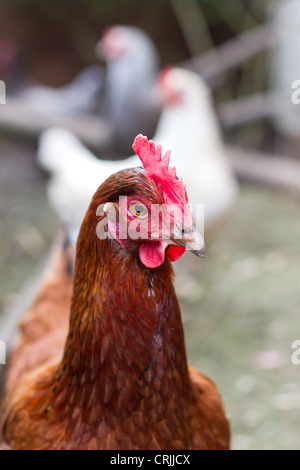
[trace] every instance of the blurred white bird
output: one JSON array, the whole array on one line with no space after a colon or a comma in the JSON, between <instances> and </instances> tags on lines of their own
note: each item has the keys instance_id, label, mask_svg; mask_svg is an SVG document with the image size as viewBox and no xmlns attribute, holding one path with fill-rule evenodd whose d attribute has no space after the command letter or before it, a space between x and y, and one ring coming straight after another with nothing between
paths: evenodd
<instances>
[{"instance_id":1,"label":"blurred white bird","mask_svg":"<svg viewBox=\"0 0 300 470\"><path fill-rule=\"evenodd\" d=\"M23 86L19 89L15 91L14 96L19 98L27 105L30 110L46 115L52 114L59 115L72 115L80 113L92 113L96 111L103 83L104 75L103 67L96 65L92 65L84 68L69 84L59 87L52 87L43 85L39 83L31 83Z\"/></svg>"},{"instance_id":2,"label":"blurred white bird","mask_svg":"<svg viewBox=\"0 0 300 470\"><path fill-rule=\"evenodd\" d=\"M48 189L48 196L51 206L58 215L60 219L69 229L69 234L71 242L75 245L78 233L85 214L90 203L92 197L96 190L106 178L120 169L130 167L140 166L139 159L136 155L120 161L100 160L86 147L82 143L75 134L63 128L50 128L42 133L39 140L38 157L38 162L41 167L52 175L49 182Z\"/></svg>"},{"instance_id":3,"label":"blurred white bird","mask_svg":"<svg viewBox=\"0 0 300 470\"><path fill-rule=\"evenodd\" d=\"M151 138L155 131L160 111L160 103L157 98L155 85L157 80L160 63L160 59L154 43L144 31L137 27L116 25L107 27L96 47L96 53L98 57L106 61L106 74L103 92L104 98L101 111L109 121L114 133L114 145L117 150L131 152L131 145L136 135L141 133Z\"/></svg>"},{"instance_id":4,"label":"blurred white bird","mask_svg":"<svg viewBox=\"0 0 300 470\"><path fill-rule=\"evenodd\" d=\"M157 84L163 98L163 107L156 133L153 140L162 144L164 151L172 149L172 161L177 169L177 173L185 182L194 214L197 205L204 205L205 227L212 226L228 212L237 190L237 183L229 165L220 133L209 90L199 75L189 71L177 68L171 68L163 71ZM38 160L40 166L52 174L49 185L48 193L51 204L62 220L69 225L74 242L92 196L100 184L113 173L119 170L141 165L136 155L117 161L99 160L69 131L58 128L50 128L42 134L39 141ZM196 221L199 229L203 229L201 210Z\"/></svg>"},{"instance_id":5,"label":"blurred white bird","mask_svg":"<svg viewBox=\"0 0 300 470\"><path fill-rule=\"evenodd\" d=\"M238 189L237 181L230 166L226 153L226 149L223 142L210 90L202 78L196 73L175 67L171 67L160 74L160 89L165 103L155 135L155 141L160 142L165 149L172 149L172 160L177 169L177 174L182 178L186 185L192 210L196 218L196 211L197 205L204 205L205 227L213 226L217 222L227 213L233 201ZM200 224L200 220L197 220L199 230L203 229Z\"/></svg>"}]
</instances>

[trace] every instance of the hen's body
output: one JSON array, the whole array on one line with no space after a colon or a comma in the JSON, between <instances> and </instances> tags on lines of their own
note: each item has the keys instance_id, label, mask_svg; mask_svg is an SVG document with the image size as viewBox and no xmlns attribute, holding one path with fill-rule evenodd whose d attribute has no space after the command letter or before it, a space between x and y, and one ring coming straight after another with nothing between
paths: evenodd
<instances>
[{"instance_id":1,"label":"hen's body","mask_svg":"<svg viewBox=\"0 0 300 470\"><path fill-rule=\"evenodd\" d=\"M227 449L229 445L229 427L216 386L207 378L187 365L180 312L173 285L171 264L167 259L159 268L149 269L142 264L135 251L129 249L125 250L114 240L96 238L96 227L99 220L96 216L97 207L102 203L116 199L120 186L120 177L126 180L126 191L138 190L138 194L145 190L147 179L139 170L115 174L99 188L85 217L78 240L72 302L70 278L57 262L55 276L46 281L35 304L23 322L19 342L12 355L6 386L1 429L3 443L14 449ZM68 336L67 325L70 309L71 313Z\"/></svg>"}]
</instances>

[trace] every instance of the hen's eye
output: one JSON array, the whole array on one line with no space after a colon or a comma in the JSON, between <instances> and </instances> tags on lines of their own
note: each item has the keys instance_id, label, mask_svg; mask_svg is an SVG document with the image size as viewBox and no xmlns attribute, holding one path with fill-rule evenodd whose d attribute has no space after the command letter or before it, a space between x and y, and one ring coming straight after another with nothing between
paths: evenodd
<instances>
[{"instance_id":1,"label":"hen's eye","mask_svg":"<svg viewBox=\"0 0 300 470\"><path fill-rule=\"evenodd\" d=\"M131 205L131 209L132 213L136 216L141 217L145 216L147 213L147 209L143 204L139 203L134 203L132 204Z\"/></svg>"}]
</instances>

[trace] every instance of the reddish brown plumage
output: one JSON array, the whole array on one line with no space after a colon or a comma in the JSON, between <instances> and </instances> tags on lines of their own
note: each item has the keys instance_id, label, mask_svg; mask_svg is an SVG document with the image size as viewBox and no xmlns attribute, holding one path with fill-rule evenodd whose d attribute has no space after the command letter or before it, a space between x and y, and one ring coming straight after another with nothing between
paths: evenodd
<instances>
[{"instance_id":1,"label":"reddish brown plumage","mask_svg":"<svg viewBox=\"0 0 300 470\"><path fill-rule=\"evenodd\" d=\"M138 194L157 204L161 195L150 183L142 170L127 170L111 176L98 190L84 219L78 241L72 301L71 296L71 281L62 268L62 263L58 263L53 288L49 290L49 279L45 281L37 300L21 324L20 340L13 353L7 378L1 427L3 444L15 449L227 449L229 445L229 427L216 386L207 378L187 365L181 316L173 285L173 272L169 260L156 269L149 269L142 264L138 255L137 243L130 244L124 249L114 240L98 240L95 229L100 218L95 215L99 204L117 201L119 195ZM36 326L35 320L42 317L42 327ZM68 333L66 327L71 310Z\"/></svg>"}]
</instances>

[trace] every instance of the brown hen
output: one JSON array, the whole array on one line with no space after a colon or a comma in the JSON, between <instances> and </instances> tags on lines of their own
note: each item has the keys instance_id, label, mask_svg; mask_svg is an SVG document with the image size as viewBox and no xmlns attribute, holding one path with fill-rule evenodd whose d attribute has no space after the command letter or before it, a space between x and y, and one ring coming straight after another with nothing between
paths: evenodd
<instances>
[{"instance_id":1,"label":"brown hen","mask_svg":"<svg viewBox=\"0 0 300 470\"><path fill-rule=\"evenodd\" d=\"M20 449L158 449L163 450L186 449L229 449L229 426L217 388L211 380L187 365L183 330L180 311L173 285L173 273L170 261L177 260L188 247L200 257L205 253L202 239L195 230L189 211L182 204L187 201L182 183L168 167L168 155L161 159L161 149L141 136L137 136L134 147L145 167L119 171L107 179L96 192L84 219L77 242L74 281L69 271L71 259L65 243L60 243L53 252L51 268L46 274L34 305L21 321L17 341L13 350L7 374L1 421L1 438L3 448ZM167 240L163 224L153 228L144 217L144 211L149 215L153 215L154 208L163 204L167 207L176 201L185 215L186 224L180 225L176 211L172 216L173 228ZM127 223L138 222L141 237L120 238L120 225L125 210ZM106 221L106 236L99 237L99 222ZM112 217L112 208L117 213L117 220ZM119 196L126 196L125 207ZM183 237L178 237L178 226Z\"/></svg>"}]
</instances>

